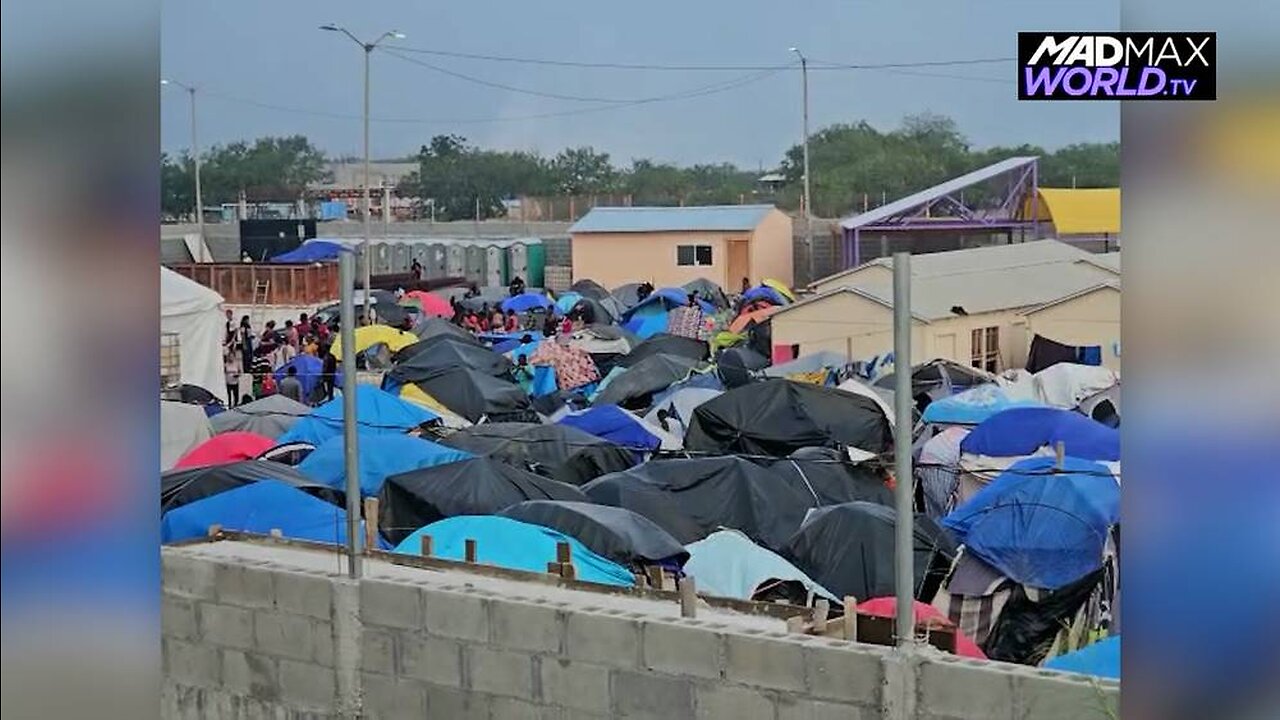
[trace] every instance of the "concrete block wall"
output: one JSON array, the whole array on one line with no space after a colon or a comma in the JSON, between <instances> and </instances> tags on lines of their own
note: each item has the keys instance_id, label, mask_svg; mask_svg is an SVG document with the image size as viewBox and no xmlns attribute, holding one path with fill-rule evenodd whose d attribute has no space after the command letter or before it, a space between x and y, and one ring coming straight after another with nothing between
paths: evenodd
<instances>
[{"instance_id":1,"label":"concrete block wall","mask_svg":"<svg viewBox=\"0 0 1280 720\"><path fill-rule=\"evenodd\" d=\"M422 582L368 579L355 584L340 577L264 563L225 562L166 547L163 602L164 718L277 718L575 718L730 718L734 720L892 719L897 720L999 720L1115 717L1118 687L1006 665L919 654L904 656L890 649L814 637L746 630L707 620L684 620L609 609L584 592L582 602L526 601L461 584L456 575L424 572Z\"/></svg>"}]
</instances>

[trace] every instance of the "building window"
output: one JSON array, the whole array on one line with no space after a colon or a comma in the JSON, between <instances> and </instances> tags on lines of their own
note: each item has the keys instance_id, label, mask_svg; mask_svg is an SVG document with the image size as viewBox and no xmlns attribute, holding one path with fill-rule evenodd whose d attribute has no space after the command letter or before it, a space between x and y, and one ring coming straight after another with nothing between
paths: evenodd
<instances>
[{"instance_id":1,"label":"building window","mask_svg":"<svg viewBox=\"0 0 1280 720\"><path fill-rule=\"evenodd\" d=\"M712 247L707 245L681 245L677 247L677 266L708 266L712 264Z\"/></svg>"},{"instance_id":2,"label":"building window","mask_svg":"<svg viewBox=\"0 0 1280 720\"><path fill-rule=\"evenodd\" d=\"M1000 368L999 327L988 327L973 329L971 335L971 366L992 373L999 372Z\"/></svg>"}]
</instances>

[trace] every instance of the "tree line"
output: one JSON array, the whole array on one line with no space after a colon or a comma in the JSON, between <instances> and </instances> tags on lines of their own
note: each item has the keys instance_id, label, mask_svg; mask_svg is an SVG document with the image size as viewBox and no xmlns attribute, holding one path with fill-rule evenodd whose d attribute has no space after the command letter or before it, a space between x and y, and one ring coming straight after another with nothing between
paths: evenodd
<instances>
[{"instance_id":1,"label":"tree line","mask_svg":"<svg viewBox=\"0 0 1280 720\"><path fill-rule=\"evenodd\" d=\"M618 165L609 154L588 146L564 149L550 158L533 152L486 150L456 134L436 135L410 159L419 166L397 189L405 196L432 199L437 219L448 220L498 217L505 213L504 200L521 196L607 195L628 196L633 205L734 204L743 199L770 202L787 209L800 208L804 149L798 144L787 150L777 169L786 179L776 192L758 185L759 173L726 163L682 166L645 159L633 159L629 165ZM1080 143L1049 152L1032 144L974 149L950 118L927 114L907 116L898 127L884 132L864 122L827 126L810 137L811 192L816 215L836 217L903 196L999 160L1020 155L1040 155L1040 185L1054 187L1111 187L1119 185L1119 143ZM242 190L249 201L290 201L298 199L307 185L324 180L326 156L301 135L216 146L202 156L202 191L207 206L236 201ZM162 157L162 210L173 217L189 213L194 202L191 157ZM979 205L996 199L975 188L965 200Z\"/></svg>"}]
</instances>

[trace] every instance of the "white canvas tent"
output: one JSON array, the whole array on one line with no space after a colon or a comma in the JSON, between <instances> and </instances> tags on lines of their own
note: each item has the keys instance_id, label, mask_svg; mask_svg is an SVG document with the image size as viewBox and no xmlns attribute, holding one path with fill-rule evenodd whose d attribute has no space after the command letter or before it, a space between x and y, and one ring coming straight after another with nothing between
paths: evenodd
<instances>
[{"instance_id":1,"label":"white canvas tent","mask_svg":"<svg viewBox=\"0 0 1280 720\"><path fill-rule=\"evenodd\" d=\"M161 267L161 333L172 333L178 337L180 358L180 378L183 383L203 387L224 402L228 401L222 355L222 347L225 331L225 319L220 307L223 302L221 295L167 268Z\"/></svg>"}]
</instances>

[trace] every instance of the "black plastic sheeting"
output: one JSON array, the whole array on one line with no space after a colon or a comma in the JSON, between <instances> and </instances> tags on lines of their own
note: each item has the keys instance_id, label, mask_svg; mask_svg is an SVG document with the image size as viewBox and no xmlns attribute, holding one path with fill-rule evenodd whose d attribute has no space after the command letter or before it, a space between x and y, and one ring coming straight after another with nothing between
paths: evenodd
<instances>
[{"instance_id":1,"label":"black plastic sheeting","mask_svg":"<svg viewBox=\"0 0 1280 720\"><path fill-rule=\"evenodd\" d=\"M445 319L437 317L428 317L418 322L411 331L423 341L438 337L450 337L472 345L481 345L478 340L466 330Z\"/></svg>"},{"instance_id":2,"label":"black plastic sheeting","mask_svg":"<svg viewBox=\"0 0 1280 720\"><path fill-rule=\"evenodd\" d=\"M701 364L698 360L678 355L659 354L650 356L628 367L610 381L593 401L596 405L613 404L633 409L648 408L654 394L684 378Z\"/></svg>"},{"instance_id":3,"label":"black plastic sheeting","mask_svg":"<svg viewBox=\"0 0 1280 720\"><path fill-rule=\"evenodd\" d=\"M870 398L832 388L780 379L768 379L731 390L698 406L693 413L685 439L685 449L719 453L735 453L781 457L805 447L853 447L874 453L886 452L892 447L892 430L883 410Z\"/></svg>"},{"instance_id":4,"label":"black plastic sheeting","mask_svg":"<svg viewBox=\"0 0 1280 720\"><path fill-rule=\"evenodd\" d=\"M690 555L674 537L646 517L622 508L589 503L558 501L528 501L505 509L499 514L506 517L554 529L578 540L594 552L628 567L670 561L682 566Z\"/></svg>"},{"instance_id":5,"label":"black plastic sheeting","mask_svg":"<svg viewBox=\"0 0 1280 720\"><path fill-rule=\"evenodd\" d=\"M314 496L341 506L345 497L344 493L318 483L289 465L268 460L246 460L227 464L170 470L161 475L161 509L162 513L223 492L264 480L275 480L305 491Z\"/></svg>"},{"instance_id":6,"label":"black plastic sheeting","mask_svg":"<svg viewBox=\"0 0 1280 720\"><path fill-rule=\"evenodd\" d=\"M730 389L748 384L754 380L756 372L762 370L770 365L770 360L749 347L744 345L723 350L717 357L717 370L720 378L726 388Z\"/></svg>"},{"instance_id":7,"label":"black plastic sheeting","mask_svg":"<svg viewBox=\"0 0 1280 720\"><path fill-rule=\"evenodd\" d=\"M418 381L435 371L451 368L467 368L497 377L509 377L512 365L508 358L487 348L446 339L434 341L420 341L404 348L396 354L396 364L387 375L400 385Z\"/></svg>"},{"instance_id":8,"label":"black plastic sheeting","mask_svg":"<svg viewBox=\"0 0 1280 720\"><path fill-rule=\"evenodd\" d=\"M608 290L598 283L589 279L583 279L575 282L570 286L569 291L574 292L585 297L600 300L611 296Z\"/></svg>"},{"instance_id":9,"label":"black plastic sheeting","mask_svg":"<svg viewBox=\"0 0 1280 720\"><path fill-rule=\"evenodd\" d=\"M838 597L872 598L895 595L894 553L896 517L893 508L866 502L854 502L820 508L811 512L791 539L782 554L813 579ZM947 532L926 516L917 515L913 530L913 583L917 599L928 603L938 589L955 555L956 547Z\"/></svg>"},{"instance_id":10,"label":"black plastic sheeting","mask_svg":"<svg viewBox=\"0 0 1280 720\"><path fill-rule=\"evenodd\" d=\"M663 333L657 333L637 345L633 345L632 349L619 364L625 367L633 366L646 358L661 354L677 356L699 361L706 360L710 357L710 349L708 343L693 338Z\"/></svg>"},{"instance_id":11,"label":"black plastic sheeting","mask_svg":"<svg viewBox=\"0 0 1280 720\"><path fill-rule=\"evenodd\" d=\"M878 463L852 463L844 452L829 448L803 448L784 458L753 457L752 461L787 479L789 484L811 493L819 506L859 501L869 502L890 507L894 506L893 492L884 483L884 473Z\"/></svg>"},{"instance_id":12,"label":"black plastic sheeting","mask_svg":"<svg viewBox=\"0 0 1280 720\"><path fill-rule=\"evenodd\" d=\"M599 476L628 469L636 462L633 452L569 425L506 422L482 424L460 430L441 440L443 444L477 454L496 458L520 468L573 485L581 485Z\"/></svg>"},{"instance_id":13,"label":"black plastic sheeting","mask_svg":"<svg viewBox=\"0 0 1280 720\"><path fill-rule=\"evenodd\" d=\"M414 383L422 390L453 412L474 423L486 417L491 421L513 420L518 421L534 421L538 419L531 407L528 396L520 386L477 370L461 367L452 367L428 372Z\"/></svg>"},{"instance_id":14,"label":"black plastic sheeting","mask_svg":"<svg viewBox=\"0 0 1280 720\"><path fill-rule=\"evenodd\" d=\"M1105 570L1099 569L1047 595L1037 603L1029 599L1022 585L1016 585L986 640L983 649L989 659L1028 665L1039 665L1045 658L1055 637L1074 616L1088 599L1102 578Z\"/></svg>"},{"instance_id":15,"label":"black plastic sheeting","mask_svg":"<svg viewBox=\"0 0 1280 720\"><path fill-rule=\"evenodd\" d=\"M379 525L381 533L393 544L398 544L419 528L442 519L462 515L490 515L527 500L564 500L587 502L586 496L576 487L521 470L496 459L481 457L393 475L387 478L379 494Z\"/></svg>"},{"instance_id":16,"label":"black plastic sheeting","mask_svg":"<svg viewBox=\"0 0 1280 720\"><path fill-rule=\"evenodd\" d=\"M756 542L776 551L782 548L800 525L806 512L816 504L809 491L747 460L732 456L653 460L624 472L603 476L582 487L583 491L595 502L625 508L645 516L663 528L684 545L700 540L723 527L739 530Z\"/></svg>"},{"instance_id":17,"label":"black plastic sheeting","mask_svg":"<svg viewBox=\"0 0 1280 720\"><path fill-rule=\"evenodd\" d=\"M705 278L698 278L683 285L682 289L690 293L696 292L699 298L713 304L720 309L727 309L730 304L727 296L721 286Z\"/></svg>"}]
</instances>

